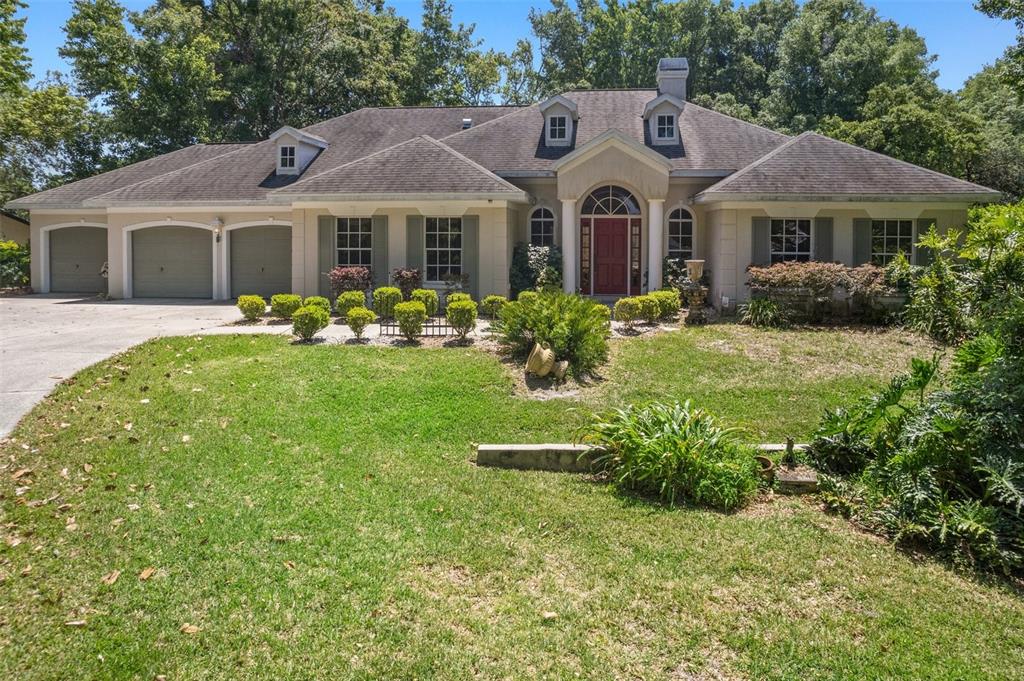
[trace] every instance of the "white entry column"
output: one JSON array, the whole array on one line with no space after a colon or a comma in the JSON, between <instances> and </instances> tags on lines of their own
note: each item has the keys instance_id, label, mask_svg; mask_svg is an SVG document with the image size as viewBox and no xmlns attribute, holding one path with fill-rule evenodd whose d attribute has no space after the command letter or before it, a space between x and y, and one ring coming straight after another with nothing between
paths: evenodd
<instances>
[{"instance_id":1,"label":"white entry column","mask_svg":"<svg viewBox=\"0 0 1024 681\"><path fill-rule=\"evenodd\" d=\"M649 242L648 261L648 291L654 291L660 289L662 285L662 265L663 258L662 251L663 245L664 199L651 199L648 201L649 207L649 214L648 237Z\"/></svg>"},{"instance_id":2,"label":"white entry column","mask_svg":"<svg viewBox=\"0 0 1024 681\"><path fill-rule=\"evenodd\" d=\"M562 215L561 220L562 238L563 274L563 290L567 293L575 293L578 287L577 279L579 251L578 236L578 227L576 222L575 211L576 199L562 199Z\"/></svg>"}]
</instances>

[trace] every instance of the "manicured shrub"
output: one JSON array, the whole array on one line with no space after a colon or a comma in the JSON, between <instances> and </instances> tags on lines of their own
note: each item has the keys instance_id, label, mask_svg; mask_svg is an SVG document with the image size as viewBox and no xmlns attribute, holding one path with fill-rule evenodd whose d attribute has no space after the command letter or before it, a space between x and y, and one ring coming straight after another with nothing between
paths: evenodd
<instances>
[{"instance_id":1,"label":"manicured shrub","mask_svg":"<svg viewBox=\"0 0 1024 681\"><path fill-rule=\"evenodd\" d=\"M315 306L320 307L326 311L330 316L331 308L330 302L326 297L318 296L311 296L304 299L302 306Z\"/></svg>"},{"instance_id":2,"label":"manicured shrub","mask_svg":"<svg viewBox=\"0 0 1024 681\"><path fill-rule=\"evenodd\" d=\"M413 268L396 268L392 274L392 284L396 287L400 289L403 299L407 300L411 299L412 293L416 290L420 289L422 285L422 275L419 269Z\"/></svg>"},{"instance_id":3,"label":"manicured shrub","mask_svg":"<svg viewBox=\"0 0 1024 681\"><path fill-rule=\"evenodd\" d=\"M439 306L439 298L437 292L432 289L417 289L412 291L410 300L418 301L423 303L428 317L432 317L437 314Z\"/></svg>"},{"instance_id":4,"label":"manicured shrub","mask_svg":"<svg viewBox=\"0 0 1024 681\"><path fill-rule=\"evenodd\" d=\"M675 289L666 289L651 292L648 296L658 303L659 311L659 318L663 320L669 320L675 318L678 314L681 307L681 303L680 292Z\"/></svg>"},{"instance_id":5,"label":"manicured shrub","mask_svg":"<svg viewBox=\"0 0 1024 681\"><path fill-rule=\"evenodd\" d=\"M762 328L786 328L791 325L792 317L787 305L768 298L755 298L740 305L738 311L740 315L740 323Z\"/></svg>"},{"instance_id":6,"label":"manicured shrub","mask_svg":"<svg viewBox=\"0 0 1024 681\"><path fill-rule=\"evenodd\" d=\"M0 286L20 286L27 285L30 280L30 254L28 245L21 245L11 239L10 241L0 241Z\"/></svg>"},{"instance_id":7,"label":"manicured shrub","mask_svg":"<svg viewBox=\"0 0 1024 681\"><path fill-rule=\"evenodd\" d=\"M363 290L344 291L337 297L336 304L336 311L339 317L345 319L349 311L356 307L366 307L366 295Z\"/></svg>"},{"instance_id":8,"label":"manicured shrub","mask_svg":"<svg viewBox=\"0 0 1024 681\"><path fill-rule=\"evenodd\" d=\"M338 266L327 272L333 294L337 297L341 293L349 291L367 291L372 285L372 273L368 268L359 266L345 267Z\"/></svg>"},{"instance_id":9,"label":"manicured shrub","mask_svg":"<svg viewBox=\"0 0 1024 681\"><path fill-rule=\"evenodd\" d=\"M657 300L648 294L636 297L640 306L640 316L647 324L653 324L657 322L661 313L661 308Z\"/></svg>"},{"instance_id":10,"label":"manicured shrub","mask_svg":"<svg viewBox=\"0 0 1024 681\"><path fill-rule=\"evenodd\" d=\"M625 325L626 329L633 329L635 323L642 318L643 308L641 303L637 297L620 298L614 305L614 318L618 321Z\"/></svg>"},{"instance_id":11,"label":"manicured shrub","mask_svg":"<svg viewBox=\"0 0 1024 681\"><path fill-rule=\"evenodd\" d=\"M389 318L393 317L395 305L402 302L402 291L396 287L380 287L373 291L373 304L374 310L380 317Z\"/></svg>"},{"instance_id":12,"label":"manicured shrub","mask_svg":"<svg viewBox=\"0 0 1024 681\"><path fill-rule=\"evenodd\" d=\"M255 295L240 295L237 300L237 307L247 321L255 321L263 317L266 312L266 302L261 296Z\"/></svg>"},{"instance_id":13,"label":"manicured shrub","mask_svg":"<svg viewBox=\"0 0 1024 681\"><path fill-rule=\"evenodd\" d=\"M448 305L446 309L446 317L449 323L461 338L465 338L467 334L475 328L477 317L477 304L471 300L457 300Z\"/></svg>"},{"instance_id":14,"label":"manicured shrub","mask_svg":"<svg viewBox=\"0 0 1024 681\"><path fill-rule=\"evenodd\" d=\"M363 333L368 326L377 320L377 315L372 311L362 306L356 306L349 309L346 316L346 322L355 335L357 339L361 339Z\"/></svg>"},{"instance_id":15,"label":"manicured shrub","mask_svg":"<svg viewBox=\"0 0 1024 681\"><path fill-rule=\"evenodd\" d=\"M509 274L511 287L513 295L518 295L520 291L561 287L562 255L560 249L556 246L535 246L522 242L515 245Z\"/></svg>"},{"instance_id":16,"label":"manicured shrub","mask_svg":"<svg viewBox=\"0 0 1024 681\"><path fill-rule=\"evenodd\" d=\"M601 310L604 306L588 298L558 291L544 293L506 304L502 309L499 318L492 325L504 350L516 357L525 358L535 342L545 345L554 351L557 360L569 361L569 373L578 378L593 374L608 358L607 331L607 314Z\"/></svg>"},{"instance_id":17,"label":"manicured shrub","mask_svg":"<svg viewBox=\"0 0 1024 681\"><path fill-rule=\"evenodd\" d=\"M496 295L487 295L481 303L481 307L486 315L493 319L498 316L503 306L509 302L504 296Z\"/></svg>"},{"instance_id":18,"label":"manicured shrub","mask_svg":"<svg viewBox=\"0 0 1024 681\"><path fill-rule=\"evenodd\" d=\"M461 301L472 301L472 298L470 294L462 292L454 292L446 295L446 305Z\"/></svg>"},{"instance_id":19,"label":"manicured shrub","mask_svg":"<svg viewBox=\"0 0 1024 681\"><path fill-rule=\"evenodd\" d=\"M599 447L594 464L609 475L616 484L630 491L657 496L671 504L682 501L727 511L742 507L755 495L758 484L758 474L753 449L740 444L733 429L721 427L710 412L676 402L672 404L655 403L642 407L630 406L595 416L593 422L582 430L582 439Z\"/></svg>"},{"instance_id":20,"label":"manicured shrub","mask_svg":"<svg viewBox=\"0 0 1024 681\"><path fill-rule=\"evenodd\" d=\"M318 305L302 306L294 312L291 317L293 322L293 334L304 340L310 340L321 330L326 327L329 321L329 313L322 307Z\"/></svg>"},{"instance_id":21,"label":"manicured shrub","mask_svg":"<svg viewBox=\"0 0 1024 681\"><path fill-rule=\"evenodd\" d=\"M271 297L271 314L276 317L284 319L290 319L293 315L302 305L302 300L299 295L291 294L276 294Z\"/></svg>"},{"instance_id":22,"label":"manicured shrub","mask_svg":"<svg viewBox=\"0 0 1024 681\"><path fill-rule=\"evenodd\" d=\"M533 290L526 290L519 293L516 300L522 303L531 303L536 301L539 297L539 293Z\"/></svg>"},{"instance_id":23,"label":"manicured shrub","mask_svg":"<svg viewBox=\"0 0 1024 681\"><path fill-rule=\"evenodd\" d=\"M426 308L422 302L418 301L410 301L406 302L400 302L394 305L393 310L394 316L398 323L400 332L410 341L422 333L423 326L427 318Z\"/></svg>"}]
</instances>

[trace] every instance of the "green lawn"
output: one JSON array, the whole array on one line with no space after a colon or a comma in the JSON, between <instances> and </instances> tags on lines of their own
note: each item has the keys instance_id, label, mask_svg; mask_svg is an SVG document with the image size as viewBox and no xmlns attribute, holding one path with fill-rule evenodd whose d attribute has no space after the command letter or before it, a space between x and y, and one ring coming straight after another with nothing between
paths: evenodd
<instances>
[{"instance_id":1,"label":"green lawn","mask_svg":"<svg viewBox=\"0 0 1024 681\"><path fill-rule=\"evenodd\" d=\"M749 441L806 439L822 409L870 391L914 354L931 353L918 339L897 333L819 331L765 332L723 325L616 343L606 378L570 400L530 400L508 367L480 350L291 345L280 337L185 338L155 341L85 371L32 412L4 446L0 514L6 540L0 550L0 678L440 678L1008 678L1024 676L1024 598L1007 585L969 580L934 562L914 560L805 501L776 498L733 515L663 506L626 497L579 476L478 469L471 462L471 442L567 441L588 410L646 398L690 398L746 430ZM112 585L101 580L115 569L123 572ZM148 566L157 570L144 582L137 575Z\"/></svg>"}]
</instances>

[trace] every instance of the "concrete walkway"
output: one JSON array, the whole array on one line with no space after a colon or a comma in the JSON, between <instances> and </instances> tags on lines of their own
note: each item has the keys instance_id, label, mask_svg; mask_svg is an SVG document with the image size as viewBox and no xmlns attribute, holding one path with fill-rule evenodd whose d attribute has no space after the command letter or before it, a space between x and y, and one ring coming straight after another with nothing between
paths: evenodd
<instances>
[{"instance_id":1,"label":"concrete walkway","mask_svg":"<svg viewBox=\"0 0 1024 681\"><path fill-rule=\"evenodd\" d=\"M233 304L185 300L149 300L105 301L46 295L30 295L0 298L0 436L7 435L21 418L59 382L85 367L151 338L161 336L184 335L207 331L240 318ZM271 327L287 334L291 327ZM227 327L237 332L240 327Z\"/></svg>"}]
</instances>

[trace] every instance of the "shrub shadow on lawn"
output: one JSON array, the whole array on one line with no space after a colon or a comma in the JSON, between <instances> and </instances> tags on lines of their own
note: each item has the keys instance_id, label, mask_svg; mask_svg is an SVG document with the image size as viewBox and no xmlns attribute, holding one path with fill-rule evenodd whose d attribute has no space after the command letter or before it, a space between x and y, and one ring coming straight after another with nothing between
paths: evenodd
<instances>
[{"instance_id":1,"label":"shrub shadow on lawn","mask_svg":"<svg viewBox=\"0 0 1024 681\"><path fill-rule=\"evenodd\" d=\"M266 321L266 325L271 326L276 326L291 325L292 321L288 319L271 318Z\"/></svg>"},{"instance_id":2,"label":"shrub shadow on lawn","mask_svg":"<svg viewBox=\"0 0 1024 681\"><path fill-rule=\"evenodd\" d=\"M473 338L465 337L467 338L455 338L447 340L442 343L443 347L449 348L470 347L476 343Z\"/></svg>"},{"instance_id":3,"label":"shrub shadow on lawn","mask_svg":"<svg viewBox=\"0 0 1024 681\"><path fill-rule=\"evenodd\" d=\"M345 345L362 346L368 345L370 342L370 338L350 338L346 339L341 343Z\"/></svg>"},{"instance_id":4,"label":"shrub shadow on lawn","mask_svg":"<svg viewBox=\"0 0 1024 681\"><path fill-rule=\"evenodd\" d=\"M301 339L296 339L292 340L291 345L316 345L323 344L328 342L327 338L318 336L310 339L305 340Z\"/></svg>"}]
</instances>

